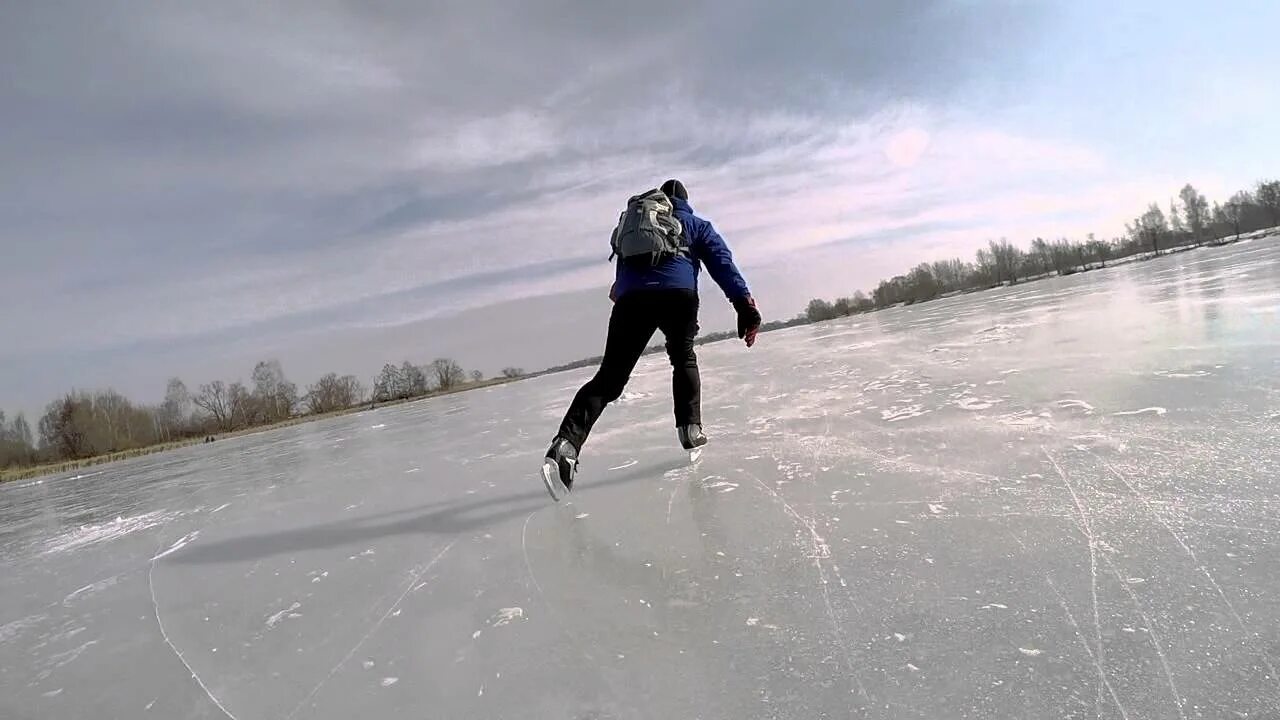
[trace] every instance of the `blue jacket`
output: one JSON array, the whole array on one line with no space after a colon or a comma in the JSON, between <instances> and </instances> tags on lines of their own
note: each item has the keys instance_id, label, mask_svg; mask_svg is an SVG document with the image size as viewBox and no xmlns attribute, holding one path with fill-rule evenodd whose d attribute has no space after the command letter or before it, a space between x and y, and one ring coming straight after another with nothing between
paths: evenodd
<instances>
[{"instance_id":1,"label":"blue jacket","mask_svg":"<svg viewBox=\"0 0 1280 720\"><path fill-rule=\"evenodd\" d=\"M708 272L730 301L746 298L750 294L747 284L735 265L730 250L710 222L696 216L688 202L679 198L673 198L674 214L681 223L689 246L689 255L677 255L652 268L635 269L618 261L613 296L617 299L633 291L644 289L686 289L696 292L698 276L701 266L705 264Z\"/></svg>"}]
</instances>

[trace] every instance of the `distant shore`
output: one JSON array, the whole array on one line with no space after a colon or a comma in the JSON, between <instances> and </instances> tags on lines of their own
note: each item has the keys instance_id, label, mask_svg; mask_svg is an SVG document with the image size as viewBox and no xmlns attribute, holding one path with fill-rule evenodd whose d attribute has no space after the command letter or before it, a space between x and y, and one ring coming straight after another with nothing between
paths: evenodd
<instances>
[{"instance_id":1,"label":"distant shore","mask_svg":"<svg viewBox=\"0 0 1280 720\"><path fill-rule=\"evenodd\" d=\"M279 422L190 438L79 459L19 468L0 469L0 484L14 481L34 479L39 477L59 474L218 441L272 431L301 424L399 405L496 386L516 381L528 376L512 378L497 378L470 383L445 391L438 391L410 398L374 402L368 401L328 413L300 415Z\"/></svg>"}]
</instances>

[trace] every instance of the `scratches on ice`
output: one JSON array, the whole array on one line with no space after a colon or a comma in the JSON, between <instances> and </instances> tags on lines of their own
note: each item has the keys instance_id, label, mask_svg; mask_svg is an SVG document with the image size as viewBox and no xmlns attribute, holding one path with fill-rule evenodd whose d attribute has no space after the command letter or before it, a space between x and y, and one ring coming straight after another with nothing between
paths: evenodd
<instances>
[{"instance_id":1,"label":"scratches on ice","mask_svg":"<svg viewBox=\"0 0 1280 720\"><path fill-rule=\"evenodd\" d=\"M1071 497L1076 509L1079 529L1085 537L1088 547L1090 567L1090 588L1096 647L1095 665L1099 676L1099 688L1107 684L1105 649L1102 636L1098 597L1098 541L1094 534L1089 517L1070 479L1050 452L1042 447L1042 451L1064 483Z\"/></svg>"},{"instance_id":2,"label":"scratches on ice","mask_svg":"<svg viewBox=\"0 0 1280 720\"><path fill-rule=\"evenodd\" d=\"M675 498L680 486L679 484L675 484L672 488L668 501L666 517L666 524L670 526L671 522L672 512Z\"/></svg>"},{"instance_id":3,"label":"scratches on ice","mask_svg":"<svg viewBox=\"0 0 1280 720\"><path fill-rule=\"evenodd\" d=\"M1184 708L1184 702L1177 688L1169 663L1158 634L1156 626L1140 602L1135 592L1129 584L1125 582L1116 568L1108 560L1108 564L1116 578L1145 624L1148 636L1157 654L1160 664L1178 710L1178 715L1182 720L1186 720L1186 714Z\"/></svg>"},{"instance_id":4,"label":"scratches on ice","mask_svg":"<svg viewBox=\"0 0 1280 720\"><path fill-rule=\"evenodd\" d=\"M1106 674L1098 657L1094 652L1064 598L1050 577L1046 574L1045 579L1058 601L1069 623L1073 629L1083 648L1095 667L1104 685L1124 720L1128 720L1128 713L1118 697Z\"/></svg>"},{"instance_id":5,"label":"scratches on ice","mask_svg":"<svg viewBox=\"0 0 1280 720\"><path fill-rule=\"evenodd\" d=\"M841 623L837 617L830 595L828 575L821 560L830 558L830 549L824 538L817 532L815 521L801 514L777 491L755 476L747 473L754 483L772 497L793 520L802 528L800 535L808 535L808 542L801 541L802 547L806 547L807 555L813 562L818 574L819 584L823 598L825 612L831 625L833 637L842 653L846 671L853 681L858 695L866 702L870 703L870 697L860 676Z\"/></svg>"},{"instance_id":6,"label":"scratches on ice","mask_svg":"<svg viewBox=\"0 0 1280 720\"><path fill-rule=\"evenodd\" d=\"M1141 491L1122 473L1112 464L1096 454L1090 452L1112 475L1122 482L1151 518L1163 527L1181 548L1209 583L1222 602L1228 613L1233 619L1239 631L1249 640L1255 636L1250 632L1241 616L1216 579L1183 536L1153 507L1150 497ZM1255 649L1267 669L1273 682L1280 682L1280 678L1275 667L1265 652ZM1131 577L1129 584L1134 584Z\"/></svg>"},{"instance_id":7,"label":"scratches on ice","mask_svg":"<svg viewBox=\"0 0 1280 720\"><path fill-rule=\"evenodd\" d=\"M521 530L521 549L528 577L548 614L590 667L597 663L592 655L582 644L578 637L561 617L560 612L547 596L535 573L529 556L527 539L529 525L532 520L541 510L535 510L527 516ZM617 695L618 691L608 674L602 677L609 691ZM618 654L618 659L623 659L624 655Z\"/></svg>"},{"instance_id":8,"label":"scratches on ice","mask_svg":"<svg viewBox=\"0 0 1280 720\"><path fill-rule=\"evenodd\" d=\"M398 597L355 644L307 694L285 718L291 720L304 708L321 689L359 650L379 629L387 619L398 613L401 603L422 579L451 549L458 542L455 540L450 542L424 566L414 571L410 580Z\"/></svg>"}]
</instances>

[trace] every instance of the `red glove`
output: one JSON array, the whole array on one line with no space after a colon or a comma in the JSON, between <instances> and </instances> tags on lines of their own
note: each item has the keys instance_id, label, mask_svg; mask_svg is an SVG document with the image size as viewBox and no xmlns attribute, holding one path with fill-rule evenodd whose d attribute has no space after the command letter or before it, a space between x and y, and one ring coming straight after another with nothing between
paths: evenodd
<instances>
[{"instance_id":1,"label":"red glove","mask_svg":"<svg viewBox=\"0 0 1280 720\"><path fill-rule=\"evenodd\" d=\"M754 300L750 295L734 301L733 305L737 313L738 337L744 340L748 348L754 345L762 320Z\"/></svg>"}]
</instances>

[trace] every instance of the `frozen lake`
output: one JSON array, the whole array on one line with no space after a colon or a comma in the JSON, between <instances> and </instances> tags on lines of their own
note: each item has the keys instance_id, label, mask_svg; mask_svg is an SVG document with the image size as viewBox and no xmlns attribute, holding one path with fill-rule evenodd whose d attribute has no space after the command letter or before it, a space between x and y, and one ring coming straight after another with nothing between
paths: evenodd
<instances>
[{"instance_id":1,"label":"frozen lake","mask_svg":"<svg viewBox=\"0 0 1280 720\"><path fill-rule=\"evenodd\" d=\"M765 335L750 353L732 342L702 348L709 450L691 466L674 441L665 357L646 357L622 401L596 427L571 504L552 505L536 476L540 458L573 391L590 371L568 373L216 443L64 477L0 486L0 717L7 718L721 718L1262 718L1280 712L1280 241L1272 238Z\"/></svg>"}]
</instances>

